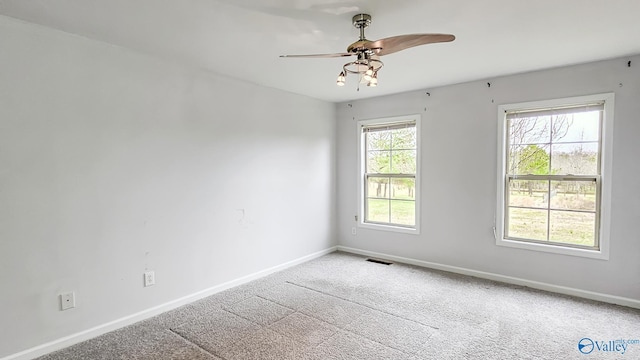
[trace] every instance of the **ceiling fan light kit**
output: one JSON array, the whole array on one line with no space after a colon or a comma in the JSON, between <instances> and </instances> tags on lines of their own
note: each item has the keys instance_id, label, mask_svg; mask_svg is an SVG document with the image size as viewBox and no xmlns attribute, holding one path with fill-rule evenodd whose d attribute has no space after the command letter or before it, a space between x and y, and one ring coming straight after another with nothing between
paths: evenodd
<instances>
[{"instance_id":1,"label":"ceiling fan light kit","mask_svg":"<svg viewBox=\"0 0 640 360\"><path fill-rule=\"evenodd\" d=\"M359 76L360 81L365 81L369 87L374 87L378 85L378 72L385 64L380 60L380 56L386 55L413 47L432 43L445 42L449 42L455 40L455 36L448 34L416 34L395 36L374 41L367 40L364 33L365 28L371 24L371 16L367 14L359 14L352 17L352 23L360 32L359 40L348 46L346 53L302 55L281 55L281 57L302 58L322 58L345 57L356 56L356 60L347 63L343 65L343 70L339 73L336 83L339 86L344 86L346 82L346 78L348 74L354 74Z\"/></svg>"}]
</instances>

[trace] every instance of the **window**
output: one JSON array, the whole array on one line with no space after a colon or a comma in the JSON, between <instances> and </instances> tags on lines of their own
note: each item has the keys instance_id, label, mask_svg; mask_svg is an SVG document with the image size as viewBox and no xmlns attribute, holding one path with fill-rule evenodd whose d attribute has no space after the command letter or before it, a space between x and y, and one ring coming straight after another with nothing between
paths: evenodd
<instances>
[{"instance_id":1,"label":"window","mask_svg":"<svg viewBox=\"0 0 640 360\"><path fill-rule=\"evenodd\" d=\"M419 115L405 117L360 121L359 125L361 137L360 146L361 176L360 180L361 196L360 212L361 226L383 229L416 233L418 229L418 203L417 199L419 184L418 174L419 134Z\"/></svg>"},{"instance_id":2,"label":"window","mask_svg":"<svg viewBox=\"0 0 640 360\"><path fill-rule=\"evenodd\" d=\"M501 145L498 206L500 217L498 244L568 254L604 258L608 256L607 238L608 226L607 213L610 189L608 176L610 145L605 136L611 134L613 94L500 106L499 112Z\"/></svg>"}]
</instances>

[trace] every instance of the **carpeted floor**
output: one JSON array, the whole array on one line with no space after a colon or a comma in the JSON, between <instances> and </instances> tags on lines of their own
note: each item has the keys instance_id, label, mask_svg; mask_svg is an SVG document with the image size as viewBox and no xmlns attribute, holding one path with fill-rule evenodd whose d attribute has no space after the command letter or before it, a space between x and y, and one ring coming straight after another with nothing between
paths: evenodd
<instances>
[{"instance_id":1,"label":"carpeted floor","mask_svg":"<svg viewBox=\"0 0 640 360\"><path fill-rule=\"evenodd\" d=\"M609 341L640 339L640 311L617 306L400 264L384 265L365 261L364 257L337 252L215 295L147 320L45 356L40 360L77 359L271 359L277 360L383 359L395 360L410 359L640 359L640 344L626 344L626 351L602 351ZM585 356L578 349L578 344L585 337L594 342L582 341Z\"/></svg>"}]
</instances>

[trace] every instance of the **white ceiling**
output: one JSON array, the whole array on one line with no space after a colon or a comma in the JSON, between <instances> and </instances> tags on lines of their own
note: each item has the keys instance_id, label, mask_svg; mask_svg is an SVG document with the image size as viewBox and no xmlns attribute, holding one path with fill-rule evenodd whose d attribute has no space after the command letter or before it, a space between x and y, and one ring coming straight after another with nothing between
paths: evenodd
<instances>
[{"instance_id":1,"label":"white ceiling","mask_svg":"<svg viewBox=\"0 0 640 360\"><path fill-rule=\"evenodd\" d=\"M267 86L335 102L382 95L461 82L640 53L640 0L304 0L0 0L0 14L140 51L149 54ZM362 12L372 14L373 21L366 33L369 40L410 33L452 33L458 38L453 42L421 46L383 57L385 64L379 75L380 85L376 88L364 87L357 91L355 78L348 78L346 87L336 87L335 80L347 58L319 59L282 59L278 55L345 52L346 46L358 39L358 30L351 25L351 16Z\"/></svg>"}]
</instances>

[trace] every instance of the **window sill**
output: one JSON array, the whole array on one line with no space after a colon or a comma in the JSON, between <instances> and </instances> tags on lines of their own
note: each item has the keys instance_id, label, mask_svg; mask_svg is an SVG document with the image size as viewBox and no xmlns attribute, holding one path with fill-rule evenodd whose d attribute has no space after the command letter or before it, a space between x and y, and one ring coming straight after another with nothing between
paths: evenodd
<instances>
[{"instance_id":1,"label":"window sill","mask_svg":"<svg viewBox=\"0 0 640 360\"><path fill-rule=\"evenodd\" d=\"M496 241L496 246L501 246L543 252L580 257L604 260L608 260L609 256L608 252L602 249L598 250L592 250L573 248L565 247L557 245L524 242L515 240L502 239L498 238Z\"/></svg>"},{"instance_id":2,"label":"window sill","mask_svg":"<svg viewBox=\"0 0 640 360\"><path fill-rule=\"evenodd\" d=\"M397 226L389 225L376 224L366 223L360 223L357 225L361 228L384 231L409 234L414 235L419 235L420 233L418 228L406 228Z\"/></svg>"}]
</instances>

